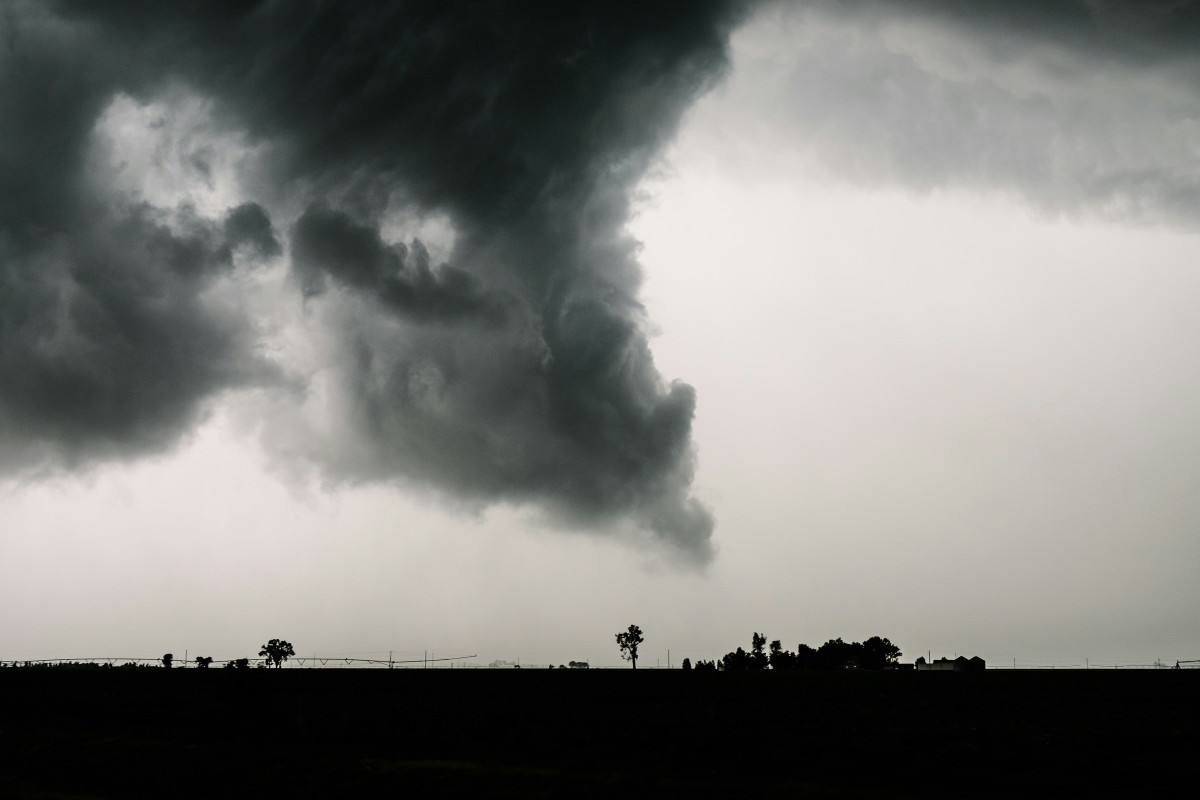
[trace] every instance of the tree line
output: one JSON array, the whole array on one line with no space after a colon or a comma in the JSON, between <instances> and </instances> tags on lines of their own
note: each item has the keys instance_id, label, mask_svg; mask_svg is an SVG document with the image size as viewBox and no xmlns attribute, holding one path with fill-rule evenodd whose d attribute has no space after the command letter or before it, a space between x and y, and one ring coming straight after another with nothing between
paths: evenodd
<instances>
[{"instance_id":1,"label":"tree line","mask_svg":"<svg viewBox=\"0 0 1200 800\"><path fill-rule=\"evenodd\" d=\"M719 660L697 661L694 669L705 671L789 670L830 671L848 669L883 670L894 666L902 654L899 648L886 638L874 636L862 642L846 642L841 638L832 639L815 648L801 642L794 651L784 649L780 640L772 640L768 646L765 633L753 632L749 652L740 647L722 656ZM683 669L693 669L690 661L684 658Z\"/></svg>"},{"instance_id":2,"label":"tree line","mask_svg":"<svg viewBox=\"0 0 1200 800\"><path fill-rule=\"evenodd\" d=\"M886 638L873 636L862 642L845 642L840 637L828 641L816 648L800 642L795 651L784 650L781 640L772 640L768 647L765 633L753 632L749 652L739 647L717 660L698 660L693 668L700 671L794 670L829 671L848 669L883 670L894 666L902 654L899 648ZM638 625L630 625L628 630L617 633L615 638L622 658L630 662L636 670L639 646L644 642L643 632ZM684 670L693 670L691 659L685 658L681 665Z\"/></svg>"}]
</instances>

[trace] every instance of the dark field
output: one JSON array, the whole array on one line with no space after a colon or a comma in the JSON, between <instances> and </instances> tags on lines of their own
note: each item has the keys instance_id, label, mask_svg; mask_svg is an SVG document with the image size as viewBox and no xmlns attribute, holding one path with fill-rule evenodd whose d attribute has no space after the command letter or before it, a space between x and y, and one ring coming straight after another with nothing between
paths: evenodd
<instances>
[{"instance_id":1,"label":"dark field","mask_svg":"<svg viewBox=\"0 0 1200 800\"><path fill-rule=\"evenodd\" d=\"M415 791L427 796L585 797L774 794L821 797L1065 796L1126 793L1138 796L1174 785L1191 786L1200 735L1200 671L916 673L701 673L676 671L308 670L3 670L0 674L0 797L174 797L394 796Z\"/></svg>"}]
</instances>

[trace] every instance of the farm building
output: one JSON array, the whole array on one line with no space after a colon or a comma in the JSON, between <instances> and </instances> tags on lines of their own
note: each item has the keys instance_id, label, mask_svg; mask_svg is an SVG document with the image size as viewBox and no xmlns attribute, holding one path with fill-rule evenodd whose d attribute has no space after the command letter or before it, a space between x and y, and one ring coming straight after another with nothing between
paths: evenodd
<instances>
[{"instance_id":1,"label":"farm building","mask_svg":"<svg viewBox=\"0 0 1200 800\"><path fill-rule=\"evenodd\" d=\"M915 670L920 671L943 671L966 672L983 671L986 667L986 663L982 658L975 656L968 659L962 655L953 659L941 658L928 662L922 657L915 662Z\"/></svg>"}]
</instances>

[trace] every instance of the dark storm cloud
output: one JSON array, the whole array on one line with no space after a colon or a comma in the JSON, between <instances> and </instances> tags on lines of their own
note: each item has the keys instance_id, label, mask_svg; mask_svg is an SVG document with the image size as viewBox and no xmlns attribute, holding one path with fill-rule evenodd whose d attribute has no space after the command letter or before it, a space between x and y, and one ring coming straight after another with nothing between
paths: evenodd
<instances>
[{"instance_id":1,"label":"dark storm cloud","mask_svg":"<svg viewBox=\"0 0 1200 800\"><path fill-rule=\"evenodd\" d=\"M205 303L200 297L218 276L232 272L231 243L214 224L183 211L172 216L172 225L148 207L137 206L114 218L96 210L94 217L74 219L70 231L6 231L0 253L0 469L34 469L156 451L172 444L201 411L201 401L215 390L269 379L274 371L254 355L254 334L241 313Z\"/></svg>"},{"instance_id":2,"label":"dark storm cloud","mask_svg":"<svg viewBox=\"0 0 1200 800\"><path fill-rule=\"evenodd\" d=\"M2 5L0 47L0 474L86 464L94 461L158 451L173 444L202 411L202 400L220 389L268 379L274 371L254 356L252 329L243 316L202 302L201 294L232 267L230 247L249 241L263 253L268 231L248 207L230 215L223 238L219 227L184 208L166 215L138 203L120 207L91 191L85 173L89 141L97 118L117 88L117 76L101 50L94 31L52 17L42 5L9 2Z\"/></svg>"},{"instance_id":3,"label":"dark storm cloud","mask_svg":"<svg viewBox=\"0 0 1200 800\"><path fill-rule=\"evenodd\" d=\"M256 203L246 203L235 208L228 215L224 223L224 231L226 239L232 247L248 247L258 258L270 258L280 255L282 251L273 229L269 218L264 209Z\"/></svg>"},{"instance_id":4,"label":"dark storm cloud","mask_svg":"<svg viewBox=\"0 0 1200 800\"><path fill-rule=\"evenodd\" d=\"M1169 62L1180 58L1193 59L1200 40L1200 5L1192 0L1038 0L985 0L969 3L940 3L935 0L902 0L892 6L945 21L973 34L983 33L1005 39L1011 46L1032 39L1082 51L1091 51L1103 60L1126 59L1147 62ZM871 5L880 10L885 5L876 0Z\"/></svg>"},{"instance_id":5,"label":"dark storm cloud","mask_svg":"<svg viewBox=\"0 0 1200 800\"><path fill-rule=\"evenodd\" d=\"M165 212L99 195L89 183L86 166L93 127L117 87L115 70L95 48L96 33L53 17L44 5L8 2L0 15L0 473L41 469L156 451L171 445L203 411L203 400L221 388L269 379L273 371L254 356L252 328L243 315L205 303L200 296L232 268L229 246L217 225L183 208Z\"/></svg>"},{"instance_id":6,"label":"dark storm cloud","mask_svg":"<svg viewBox=\"0 0 1200 800\"><path fill-rule=\"evenodd\" d=\"M4 380L0 383L5 439L29 450L70 451L73 458L163 448L187 428L208 396L266 377L242 308L213 313L201 298L238 252L267 259L281 252L274 230L290 230L291 267L307 301L330 308L311 322L335 357L332 426L344 434L316 446L278 441L281 450L305 452L335 480L401 480L430 485L472 501L530 501L564 521L589 526L629 520L701 562L711 555L712 517L691 496L693 390L666 383L654 368L637 294L642 276L635 244L624 231L632 189L675 129L683 111L725 68L727 39L745 4L737 1L560 3L119 2L34 4L5 2L0 142ZM168 226L147 210L107 211L84 179L87 147L99 116L117 94L148 104L174 92L204 99L213 127L235 132L259 152L258 170L243 182L251 201L219 220L203 220L181 208ZM449 220L455 246L435 265L424 245L385 238L389 224L433 215ZM211 152L200 150L178 159L211 184Z\"/></svg>"},{"instance_id":7,"label":"dark storm cloud","mask_svg":"<svg viewBox=\"0 0 1200 800\"><path fill-rule=\"evenodd\" d=\"M1138 223L1162 221L1194 227L1200 216L1200 169L1194 147L1200 111L1200 91L1193 77L1200 66L1200 9L1194 2L1126 3L1086 1L942 3L913 0L896 2L778 4L768 12L777 23L780 48L760 48L758 62L745 73L758 102L746 110L775 148L802 151L835 173L866 182L893 182L924 189L954 186L1015 192L1046 212L1092 215Z\"/></svg>"},{"instance_id":8,"label":"dark storm cloud","mask_svg":"<svg viewBox=\"0 0 1200 800\"><path fill-rule=\"evenodd\" d=\"M319 295L324 291L326 273L345 285L366 293L405 317L424 322L476 319L489 325L499 325L505 320L502 298L483 294L471 274L442 264L435 274L428 252L418 239L410 246L385 244L377 229L356 223L348 214L311 206L297 221L292 238L293 267L307 296Z\"/></svg>"}]
</instances>

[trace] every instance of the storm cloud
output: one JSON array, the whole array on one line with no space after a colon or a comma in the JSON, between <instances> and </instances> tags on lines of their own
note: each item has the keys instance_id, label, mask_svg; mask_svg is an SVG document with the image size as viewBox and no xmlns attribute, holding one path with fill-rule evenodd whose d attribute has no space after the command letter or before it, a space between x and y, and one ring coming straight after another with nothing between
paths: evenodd
<instances>
[{"instance_id":1,"label":"storm cloud","mask_svg":"<svg viewBox=\"0 0 1200 800\"><path fill-rule=\"evenodd\" d=\"M684 109L724 73L729 33L745 14L744 3L440 3L347 4L330 2L106 3L6 1L0 23L0 468L12 474L161 452L177 443L224 392L270 386L295 407L266 424L271 448L314 464L329 482L381 481L423 486L471 504L529 503L562 524L598 530L632 524L698 563L711 557L712 516L692 495L694 391L660 376L652 359L638 293L642 275L636 244L625 231L633 190L674 133ZM315 357L291 357L249 298L271 270L288 270L287 291ZM427 242L423 222L440 220L442 240Z\"/></svg>"},{"instance_id":2,"label":"storm cloud","mask_svg":"<svg viewBox=\"0 0 1200 800\"><path fill-rule=\"evenodd\" d=\"M1200 219L1200 165L1195 144L1200 125L1200 93L1193 78L1200 63L1200 6L1187 2L1120 3L1097 0L1051 0L1047 2L831 2L816 0L806 3L775 3L738 34L749 44L739 51L739 93L754 99L745 109L748 124L704 119L738 147L775 153L777 167L798 159L809 169L868 185L895 185L923 191L950 188L1015 196L1042 213L1141 224L1165 222L1194 229Z\"/></svg>"},{"instance_id":3,"label":"storm cloud","mask_svg":"<svg viewBox=\"0 0 1200 800\"><path fill-rule=\"evenodd\" d=\"M306 295L310 297L324 293L326 274L343 285L362 291L402 316L425 322L440 320L453 322L474 317L495 327L504 323L504 310L499 298L489 298L479 291L471 274L444 264L436 272L432 271L428 251L420 241L414 241L411 248L403 244L387 245L376 228L357 223L346 214L312 206L297 221L293 235L293 267Z\"/></svg>"}]
</instances>

